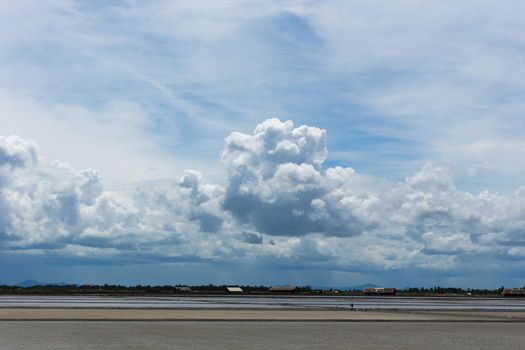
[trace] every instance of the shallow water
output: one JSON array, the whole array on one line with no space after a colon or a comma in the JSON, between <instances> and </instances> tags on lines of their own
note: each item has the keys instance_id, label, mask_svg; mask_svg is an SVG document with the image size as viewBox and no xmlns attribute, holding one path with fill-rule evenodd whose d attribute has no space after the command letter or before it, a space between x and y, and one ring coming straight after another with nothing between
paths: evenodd
<instances>
[{"instance_id":1,"label":"shallow water","mask_svg":"<svg viewBox=\"0 0 525 350\"><path fill-rule=\"evenodd\" d=\"M333 309L348 309L352 303L355 309L366 310L372 309L377 310L489 310L495 311L502 310L525 311L525 299L513 298L466 298L440 297L432 298L420 297L416 298L402 297L349 297L343 296L317 297L295 296L190 296L168 297L118 297L82 296L0 296L0 308L28 307L51 308L132 308L145 309L149 308L168 309L191 309L195 308L204 309L287 309L291 308L308 309L328 308Z\"/></svg>"}]
</instances>

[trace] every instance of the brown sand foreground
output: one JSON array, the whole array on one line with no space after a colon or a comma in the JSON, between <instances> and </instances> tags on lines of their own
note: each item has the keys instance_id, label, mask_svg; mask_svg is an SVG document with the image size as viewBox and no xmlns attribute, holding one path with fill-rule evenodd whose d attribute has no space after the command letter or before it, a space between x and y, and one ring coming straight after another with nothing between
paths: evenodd
<instances>
[{"instance_id":1,"label":"brown sand foreground","mask_svg":"<svg viewBox=\"0 0 525 350\"><path fill-rule=\"evenodd\" d=\"M461 350L525 349L525 312L488 312L456 311L452 312L394 311L276 310L228 310L124 309L2 308L0 312L0 349L18 350L35 349L47 350L64 349L187 349L203 350L240 349L331 349L390 350L394 349Z\"/></svg>"},{"instance_id":2,"label":"brown sand foreground","mask_svg":"<svg viewBox=\"0 0 525 350\"><path fill-rule=\"evenodd\" d=\"M482 322L336 322L260 322L234 322L142 321L107 321L103 322L79 321L0 321L0 349L18 350L33 349L46 350L69 349L191 349L195 350L248 349L297 349L306 350L310 349L389 350L398 349L413 350L436 350L440 349L461 350L525 349L524 323Z\"/></svg>"},{"instance_id":3,"label":"brown sand foreground","mask_svg":"<svg viewBox=\"0 0 525 350\"><path fill-rule=\"evenodd\" d=\"M21 320L41 320L58 321L62 320L105 321L205 321L304 321L335 322L371 322L375 321L414 322L525 322L525 312L483 311L363 311L305 310L225 310L209 309L195 310L173 309L85 309L35 308L2 308L0 312L0 320L10 321Z\"/></svg>"}]
</instances>

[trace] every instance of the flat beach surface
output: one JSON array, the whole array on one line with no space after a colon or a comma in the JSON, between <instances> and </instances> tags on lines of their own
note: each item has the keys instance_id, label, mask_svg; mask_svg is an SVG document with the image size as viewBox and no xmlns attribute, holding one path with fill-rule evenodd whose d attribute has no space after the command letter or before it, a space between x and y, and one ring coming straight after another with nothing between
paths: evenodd
<instances>
[{"instance_id":1,"label":"flat beach surface","mask_svg":"<svg viewBox=\"0 0 525 350\"><path fill-rule=\"evenodd\" d=\"M178 321L110 321L102 322L80 321L0 321L0 349L181 349L355 349L372 349L377 350L390 349L445 349L449 350L482 349L492 350L504 348L513 349L523 349L525 345L524 323L500 323L394 322L253 322L216 322L202 321L198 322Z\"/></svg>"},{"instance_id":2,"label":"flat beach surface","mask_svg":"<svg viewBox=\"0 0 525 350\"><path fill-rule=\"evenodd\" d=\"M448 349L495 349L500 348L525 349L525 310L359 310L320 308L301 308L207 309L92 307L30 307L24 303L24 307L16 306L0 307L0 349L237 349Z\"/></svg>"}]
</instances>

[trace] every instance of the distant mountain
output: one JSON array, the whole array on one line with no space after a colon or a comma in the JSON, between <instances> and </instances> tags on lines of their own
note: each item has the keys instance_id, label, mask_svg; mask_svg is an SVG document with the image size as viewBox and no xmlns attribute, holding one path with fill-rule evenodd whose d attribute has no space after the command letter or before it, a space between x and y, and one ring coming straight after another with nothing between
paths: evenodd
<instances>
[{"instance_id":1,"label":"distant mountain","mask_svg":"<svg viewBox=\"0 0 525 350\"><path fill-rule=\"evenodd\" d=\"M53 285L58 286L62 286L67 285L67 284L63 282L51 283L45 283L34 280L24 280L16 285L16 286L24 288L39 286Z\"/></svg>"},{"instance_id":2,"label":"distant mountain","mask_svg":"<svg viewBox=\"0 0 525 350\"><path fill-rule=\"evenodd\" d=\"M17 284L18 287L22 287L24 288L28 287L41 286L47 285L47 283L43 283L38 281L32 280L25 280Z\"/></svg>"}]
</instances>

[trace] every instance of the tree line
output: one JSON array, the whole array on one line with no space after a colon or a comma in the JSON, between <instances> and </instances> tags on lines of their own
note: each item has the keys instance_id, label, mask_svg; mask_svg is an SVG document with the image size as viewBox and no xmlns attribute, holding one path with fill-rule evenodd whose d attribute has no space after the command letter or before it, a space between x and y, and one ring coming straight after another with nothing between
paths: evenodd
<instances>
[{"instance_id":1,"label":"tree line","mask_svg":"<svg viewBox=\"0 0 525 350\"><path fill-rule=\"evenodd\" d=\"M135 285L131 286L116 284L105 284L101 285L91 284L47 284L23 287L14 285L0 285L0 294L17 294L21 295L28 294L46 294L50 295L85 294L126 295L152 295L191 294L226 294L228 285L217 285L211 284L186 286L188 285ZM444 287L437 286L433 287L410 287L403 289L398 289L395 295L402 296L468 296L472 295L481 296L492 296L501 295L504 287L493 289L480 289L466 288ZM362 291L357 289L351 290L343 290L331 289L325 290L313 289L309 286L300 286L294 291L297 294L334 295L362 295ZM264 294L268 293L268 286L260 285L235 285L242 289L244 294Z\"/></svg>"}]
</instances>

